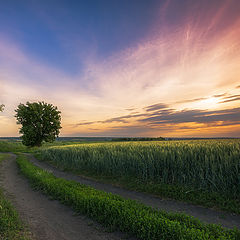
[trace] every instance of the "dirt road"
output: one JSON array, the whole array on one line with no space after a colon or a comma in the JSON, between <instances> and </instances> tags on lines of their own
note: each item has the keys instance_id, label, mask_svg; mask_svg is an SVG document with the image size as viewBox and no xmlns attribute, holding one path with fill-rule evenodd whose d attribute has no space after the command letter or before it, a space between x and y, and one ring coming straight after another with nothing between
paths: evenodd
<instances>
[{"instance_id":1,"label":"dirt road","mask_svg":"<svg viewBox=\"0 0 240 240\"><path fill-rule=\"evenodd\" d=\"M37 191L33 191L28 182L24 177L19 174L15 159L17 157L13 154L11 154L8 160L3 161L0 167L0 186L6 190L6 194L16 208L24 222L29 226L29 230L33 235L33 239L40 240L85 240L89 239L94 240L115 240L126 239L126 235L119 233L107 233L104 228L84 216L75 216L73 211L68 207L61 204L57 201L49 200L48 197Z\"/></svg>"},{"instance_id":2,"label":"dirt road","mask_svg":"<svg viewBox=\"0 0 240 240\"><path fill-rule=\"evenodd\" d=\"M127 190L107 184L100 183L95 181L91 180L69 173L61 171L50 165L44 162L38 160L31 155L29 153L28 155L31 162L40 167L48 170L52 172L55 176L79 182L83 184L91 186L97 189L116 194L120 195L126 198L130 198L141 202L145 204L150 206L168 211L179 212L183 212L187 214L195 217L207 223L219 224L224 227L231 228L236 227L240 229L240 215L228 213L223 211L219 211L203 207L168 199L160 199L159 197L155 197L148 194L141 193Z\"/></svg>"}]
</instances>

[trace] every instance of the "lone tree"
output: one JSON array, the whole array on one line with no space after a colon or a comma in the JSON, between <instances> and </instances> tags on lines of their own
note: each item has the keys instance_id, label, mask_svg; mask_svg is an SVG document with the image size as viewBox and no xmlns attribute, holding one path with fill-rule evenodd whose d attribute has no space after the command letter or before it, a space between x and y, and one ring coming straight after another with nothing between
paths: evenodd
<instances>
[{"instance_id":1,"label":"lone tree","mask_svg":"<svg viewBox=\"0 0 240 240\"><path fill-rule=\"evenodd\" d=\"M34 103L27 102L26 105L22 104L19 104L17 109L15 110L16 114L15 116L17 120L17 124L21 124L22 126L20 129L19 133L24 134L20 137L22 138L22 143L27 146L33 147L34 146L41 146L43 141L48 142L53 142L60 132L61 126L61 120L60 111L58 111L57 107L52 105L53 104L48 104L44 102L32 102Z\"/></svg>"},{"instance_id":2,"label":"lone tree","mask_svg":"<svg viewBox=\"0 0 240 240\"><path fill-rule=\"evenodd\" d=\"M0 111L1 113L4 109L5 105L4 104L0 104Z\"/></svg>"}]
</instances>

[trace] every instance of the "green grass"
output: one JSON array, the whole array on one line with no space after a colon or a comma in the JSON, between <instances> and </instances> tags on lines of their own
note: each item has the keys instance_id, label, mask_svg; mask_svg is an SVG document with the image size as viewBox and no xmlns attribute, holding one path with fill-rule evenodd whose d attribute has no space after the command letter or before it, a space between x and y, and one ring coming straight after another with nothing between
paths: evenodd
<instances>
[{"instance_id":1,"label":"green grass","mask_svg":"<svg viewBox=\"0 0 240 240\"><path fill-rule=\"evenodd\" d=\"M0 152L27 152L28 150L28 148L24 146L21 142L13 141L0 141Z\"/></svg>"},{"instance_id":2,"label":"green grass","mask_svg":"<svg viewBox=\"0 0 240 240\"><path fill-rule=\"evenodd\" d=\"M26 232L21 221L20 220L18 214L12 205L4 196L4 195L1 188L0 191L0 240L25 240L30 239L26 236ZM0 154L0 162L8 157L7 154Z\"/></svg>"},{"instance_id":3,"label":"green grass","mask_svg":"<svg viewBox=\"0 0 240 240\"><path fill-rule=\"evenodd\" d=\"M192 189L188 187L159 183L149 182L145 182L135 178L125 177L120 177L116 178L111 176L95 175L91 173L84 171L76 171L65 169L61 170L67 171L80 176L100 182L101 182L124 188L124 189L133 190L138 192L142 192L163 198L176 200L203 206L210 208L214 208L228 212L240 214L240 199L232 199L231 196L221 194L217 193ZM36 155L37 159L41 156ZM48 162L51 164L55 166L54 163Z\"/></svg>"},{"instance_id":4,"label":"green grass","mask_svg":"<svg viewBox=\"0 0 240 240\"><path fill-rule=\"evenodd\" d=\"M194 141L167 141L159 142L105 143L76 145L52 147L43 149L38 156L40 155L41 159L49 161L59 168L90 177L110 182L127 188L154 194L160 196L197 204L209 207L215 207L224 210L240 214L240 140L196 140Z\"/></svg>"},{"instance_id":5,"label":"green grass","mask_svg":"<svg viewBox=\"0 0 240 240\"><path fill-rule=\"evenodd\" d=\"M114 230L117 229L123 232L129 233L141 239L146 239L150 240L155 239L168 240L172 239L176 240L185 239L183 240L194 239L194 240L201 239L236 239L240 239L240 232L237 230L226 230L219 226L211 224L205 224L194 218L183 214L178 214L168 213L164 211L159 211L132 200L128 200L116 195L97 190L75 182L57 178L50 173L35 166L26 159L26 156L20 155L17 159L18 165L23 175L27 177L34 188L40 190L53 198L58 200L67 205L71 206L76 211L87 215L93 219Z\"/></svg>"},{"instance_id":6,"label":"green grass","mask_svg":"<svg viewBox=\"0 0 240 240\"><path fill-rule=\"evenodd\" d=\"M75 142L61 141L56 141L52 143L46 143L45 141L41 147L27 147L23 145L21 141L14 141L0 140L0 152L5 152L22 153L22 152L29 153L33 153L39 151L39 150L54 146L62 146L76 144L81 144L85 142L79 142L73 143Z\"/></svg>"}]
</instances>

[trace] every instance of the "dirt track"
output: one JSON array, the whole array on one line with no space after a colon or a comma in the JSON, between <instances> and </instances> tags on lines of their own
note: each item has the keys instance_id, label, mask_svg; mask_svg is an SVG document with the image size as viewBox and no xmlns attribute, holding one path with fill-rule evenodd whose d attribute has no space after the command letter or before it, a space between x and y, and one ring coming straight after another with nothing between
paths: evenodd
<instances>
[{"instance_id":1,"label":"dirt track","mask_svg":"<svg viewBox=\"0 0 240 240\"><path fill-rule=\"evenodd\" d=\"M2 162L0 167L1 179L0 185L6 190L6 193L16 208L24 222L29 226L29 230L33 235L33 239L40 240L85 240L89 239L94 240L115 240L126 239L126 235L119 233L109 233L105 231L103 227L83 216L75 216L73 211L70 208L63 205L56 201L49 200L46 196L37 191L33 191L26 179L23 176L19 175L15 160L16 156L11 154L9 159Z\"/></svg>"},{"instance_id":2,"label":"dirt track","mask_svg":"<svg viewBox=\"0 0 240 240\"><path fill-rule=\"evenodd\" d=\"M127 190L107 184L101 183L91 180L69 173L61 171L50 165L44 162L38 160L31 155L29 153L28 155L31 162L40 167L48 170L52 172L55 176L79 182L83 184L91 186L97 189L102 190L123 196L123 197L132 199L137 200L145 204L150 206L168 211L179 212L183 212L187 214L195 217L207 223L221 224L224 227L231 228L236 227L240 229L240 215L228 213L223 211L219 211L203 207L168 199L160 199L159 197L151 196L152 195Z\"/></svg>"}]
</instances>

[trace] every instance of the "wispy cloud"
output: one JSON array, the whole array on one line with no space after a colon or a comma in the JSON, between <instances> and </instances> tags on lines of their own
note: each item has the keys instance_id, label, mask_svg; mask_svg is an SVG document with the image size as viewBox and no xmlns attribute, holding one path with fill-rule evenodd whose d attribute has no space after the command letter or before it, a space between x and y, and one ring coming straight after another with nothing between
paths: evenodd
<instances>
[{"instance_id":1,"label":"wispy cloud","mask_svg":"<svg viewBox=\"0 0 240 240\"><path fill-rule=\"evenodd\" d=\"M219 103L226 103L235 101L239 101L240 99L240 97L233 97L233 98L225 100Z\"/></svg>"},{"instance_id":2,"label":"wispy cloud","mask_svg":"<svg viewBox=\"0 0 240 240\"><path fill-rule=\"evenodd\" d=\"M134 118L138 118L144 116L148 116L145 114L133 114L135 113L127 115L111 118L104 120L98 121L84 122L84 121L73 125L75 126L90 125L95 124L101 124L116 123L116 122L121 123L126 123L130 122L127 120Z\"/></svg>"},{"instance_id":3,"label":"wispy cloud","mask_svg":"<svg viewBox=\"0 0 240 240\"><path fill-rule=\"evenodd\" d=\"M234 109L219 110L215 111L197 110L188 110L176 111L176 110L169 113L160 112L160 113L153 116L141 119L140 122L144 122L153 124L172 123L205 123L222 122L220 121L233 123L235 122L239 123L240 121L240 108L232 108Z\"/></svg>"},{"instance_id":4,"label":"wispy cloud","mask_svg":"<svg viewBox=\"0 0 240 240\"><path fill-rule=\"evenodd\" d=\"M226 96L227 93L222 93L224 94L218 94L212 96L218 98Z\"/></svg>"},{"instance_id":5,"label":"wispy cloud","mask_svg":"<svg viewBox=\"0 0 240 240\"><path fill-rule=\"evenodd\" d=\"M230 13L235 1L229 1L219 4L211 4L207 1L207 5L194 1L189 8L194 9L193 13L182 12L183 16L179 24L171 25L168 18L172 16L172 21L177 22L171 11L175 5L174 1L166 1L166 5L160 10L162 24L166 24L164 28L159 28L159 20L152 28L151 34L122 51L113 53L110 57L101 59L92 52L87 58L81 57L82 70L73 75L69 74L62 69L58 69L39 60L29 55L20 44L9 37L0 35L0 101L6 104L6 110L2 115L8 119L13 119L14 110L20 102L44 100L59 106L63 116L63 125L62 134L65 135L81 133L93 135L95 130L100 134L144 134L149 135L174 133L181 135L184 128L188 129L191 136L190 129L209 128L209 134L215 133L214 126L218 127L219 134L226 127L232 128L238 124L239 110L236 106L239 100L238 88L240 71L239 65L240 59L240 17ZM17 135L14 119L9 125L1 117L0 121L4 128L9 128L9 135ZM79 51L77 38L71 46L71 52Z\"/></svg>"},{"instance_id":6,"label":"wispy cloud","mask_svg":"<svg viewBox=\"0 0 240 240\"><path fill-rule=\"evenodd\" d=\"M224 99L229 99L233 98L240 97L240 94L237 94L233 95L229 95L223 98Z\"/></svg>"},{"instance_id":7,"label":"wispy cloud","mask_svg":"<svg viewBox=\"0 0 240 240\"><path fill-rule=\"evenodd\" d=\"M182 131L182 135L186 131L198 131L200 128L205 129L218 129L219 132L226 127L232 128L240 125L240 108L235 108L219 110L213 110L215 111L196 109L189 109L181 110L166 108L168 109L154 109L148 110L148 107L144 107L145 112L142 114L134 114L125 116L121 116L111 119L107 119L103 121L87 122L76 124L76 126L87 125L85 126L93 125L99 128L94 128L96 132L94 133L100 136L103 134L107 134L110 136L119 136L120 133L125 136L133 136L144 133L150 136L150 132L154 132L155 136L162 134L175 134L174 131ZM116 125L116 122L120 123L120 125ZM211 134L211 130L210 132L207 134ZM131 119L131 121L127 120ZM201 134L197 136L201 136Z\"/></svg>"},{"instance_id":8,"label":"wispy cloud","mask_svg":"<svg viewBox=\"0 0 240 240\"><path fill-rule=\"evenodd\" d=\"M202 97L200 98L187 99L185 100L175 102L177 103L188 103L195 102L208 99L207 97Z\"/></svg>"},{"instance_id":9,"label":"wispy cloud","mask_svg":"<svg viewBox=\"0 0 240 240\"><path fill-rule=\"evenodd\" d=\"M144 110L145 108L147 112L152 111L154 111L162 109L168 108L168 105L167 104L159 103L157 104L151 105L144 108Z\"/></svg>"}]
</instances>

